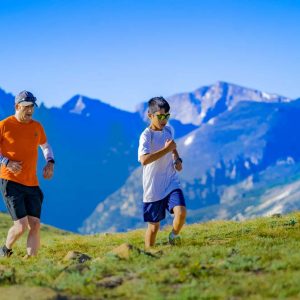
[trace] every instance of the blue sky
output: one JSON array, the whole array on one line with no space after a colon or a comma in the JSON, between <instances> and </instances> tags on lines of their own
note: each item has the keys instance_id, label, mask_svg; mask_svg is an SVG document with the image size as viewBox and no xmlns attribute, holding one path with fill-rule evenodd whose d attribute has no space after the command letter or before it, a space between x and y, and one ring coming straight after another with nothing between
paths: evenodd
<instances>
[{"instance_id":1,"label":"blue sky","mask_svg":"<svg viewBox=\"0 0 300 300\"><path fill-rule=\"evenodd\" d=\"M117 107L133 111L136 104L156 95L168 96L181 92L192 91L201 86L211 84L219 80L226 81L294 98L300 97L299 73L300 67L300 1L276 0L235 0L148 0L41 0L37 1L17 0L0 0L0 87L14 94L23 89L31 90L48 106L59 106L77 93L100 99Z\"/></svg>"}]
</instances>

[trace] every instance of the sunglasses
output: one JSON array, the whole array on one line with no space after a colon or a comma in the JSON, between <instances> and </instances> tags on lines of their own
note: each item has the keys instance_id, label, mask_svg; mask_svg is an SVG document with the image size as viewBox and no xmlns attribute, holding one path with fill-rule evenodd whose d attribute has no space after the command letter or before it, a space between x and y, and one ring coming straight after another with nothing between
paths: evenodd
<instances>
[{"instance_id":1,"label":"sunglasses","mask_svg":"<svg viewBox=\"0 0 300 300\"><path fill-rule=\"evenodd\" d=\"M158 119L158 120L162 121L160 120L168 120L170 118L170 114L168 113L166 114L161 114L155 115Z\"/></svg>"}]
</instances>

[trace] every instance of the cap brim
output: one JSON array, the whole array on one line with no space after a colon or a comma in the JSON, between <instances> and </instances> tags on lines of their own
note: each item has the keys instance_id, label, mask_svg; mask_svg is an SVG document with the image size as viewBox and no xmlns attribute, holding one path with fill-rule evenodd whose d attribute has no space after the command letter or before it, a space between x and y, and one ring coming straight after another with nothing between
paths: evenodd
<instances>
[{"instance_id":1,"label":"cap brim","mask_svg":"<svg viewBox=\"0 0 300 300\"><path fill-rule=\"evenodd\" d=\"M37 106L36 102L27 101L23 101L19 103L18 104L22 106L27 106L35 104L33 105L36 106Z\"/></svg>"}]
</instances>

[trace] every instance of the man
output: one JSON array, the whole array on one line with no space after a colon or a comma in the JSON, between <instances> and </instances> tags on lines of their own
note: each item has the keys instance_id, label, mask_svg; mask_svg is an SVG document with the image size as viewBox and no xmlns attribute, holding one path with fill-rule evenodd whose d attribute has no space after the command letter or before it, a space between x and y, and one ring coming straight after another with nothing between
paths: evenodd
<instances>
[{"instance_id":1,"label":"man","mask_svg":"<svg viewBox=\"0 0 300 300\"><path fill-rule=\"evenodd\" d=\"M28 228L29 231L27 241L27 257L38 255L37 254L40 243L40 219L43 194L39 186L36 172L38 156L38 147L41 147L47 163L43 170L43 177L46 179L51 179L54 171L54 158L52 150L48 142L43 128L40 123L32 119L33 112L36 105L36 99L33 94L27 91L21 91L15 98L15 114L5 119L0 122L0 161L1 165L0 174L0 182L1 192L7 209L13 220L13 226L9 229L5 245L0 248L0 257L8 257L13 253L12 248L14 244Z\"/></svg>"}]
</instances>

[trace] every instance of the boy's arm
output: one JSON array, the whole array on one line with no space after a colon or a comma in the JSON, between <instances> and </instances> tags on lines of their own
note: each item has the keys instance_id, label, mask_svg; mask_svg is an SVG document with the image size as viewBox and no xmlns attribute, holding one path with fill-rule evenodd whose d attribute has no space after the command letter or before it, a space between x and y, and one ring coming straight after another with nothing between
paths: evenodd
<instances>
[{"instance_id":1,"label":"boy's arm","mask_svg":"<svg viewBox=\"0 0 300 300\"><path fill-rule=\"evenodd\" d=\"M174 151L176 148L176 143L173 141L175 140L167 140L164 147L161 149L157 151L152 153L146 154L140 156L140 161L142 165L146 165L155 161L159 159L165 155L169 152Z\"/></svg>"},{"instance_id":2,"label":"boy's arm","mask_svg":"<svg viewBox=\"0 0 300 300\"><path fill-rule=\"evenodd\" d=\"M179 155L177 149L176 149L172 151L172 155L174 162L179 158Z\"/></svg>"},{"instance_id":3,"label":"boy's arm","mask_svg":"<svg viewBox=\"0 0 300 300\"><path fill-rule=\"evenodd\" d=\"M183 167L182 166L182 159L181 159L177 150L178 149L176 149L172 151L173 160L174 162L174 166L177 171L181 171Z\"/></svg>"}]
</instances>

